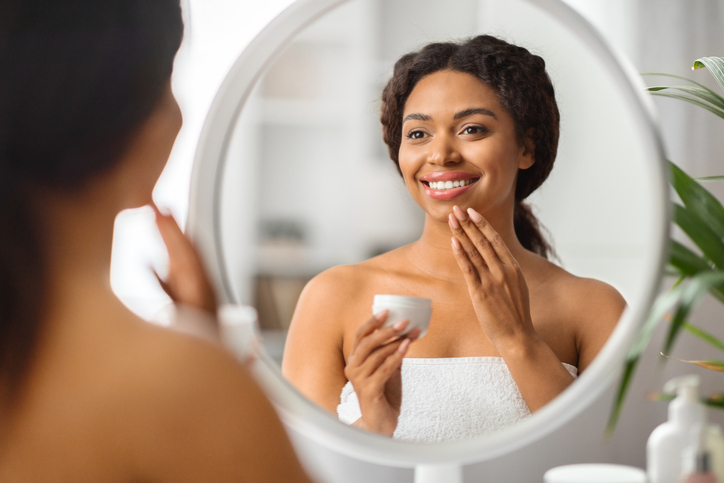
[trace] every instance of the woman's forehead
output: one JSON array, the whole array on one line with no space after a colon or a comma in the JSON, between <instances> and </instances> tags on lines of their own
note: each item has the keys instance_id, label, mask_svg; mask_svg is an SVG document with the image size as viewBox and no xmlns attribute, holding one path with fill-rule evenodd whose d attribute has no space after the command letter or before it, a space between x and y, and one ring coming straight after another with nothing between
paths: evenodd
<instances>
[{"instance_id":1,"label":"woman's forehead","mask_svg":"<svg viewBox=\"0 0 724 483\"><path fill-rule=\"evenodd\" d=\"M472 109L483 109L491 112L496 115L502 110L495 91L472 74L450 70L444 70L427 75L418 81L406 101L403 115L403 119L413 113L431 117L442 116L449 116L453 117L458 113Z\"/></svg>"}]
</instances>

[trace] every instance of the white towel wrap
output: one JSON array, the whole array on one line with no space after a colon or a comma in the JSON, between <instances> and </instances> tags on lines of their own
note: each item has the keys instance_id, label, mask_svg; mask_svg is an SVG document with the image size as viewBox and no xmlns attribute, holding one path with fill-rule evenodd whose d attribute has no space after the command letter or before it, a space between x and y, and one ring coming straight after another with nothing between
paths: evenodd
<instances>
[{"instance_id":1,"label":"white towel wrap","mask_svg":"<svg viewBox=\"0 0 724 483\"><path fill-rule=\"evenodd\" d=\"M401 412L394 438L414 442L438 442L471 438L492 433L508 427L527 417L531 414L507 366L501 357L462 357L458 358L404 358L401 369L403 393ZM350 382L343 387L337 411L340 421L350 425L361 417L359 401ZM562 363L575 378L578 372L575 366Z\"/></svg>"}]
</instances>

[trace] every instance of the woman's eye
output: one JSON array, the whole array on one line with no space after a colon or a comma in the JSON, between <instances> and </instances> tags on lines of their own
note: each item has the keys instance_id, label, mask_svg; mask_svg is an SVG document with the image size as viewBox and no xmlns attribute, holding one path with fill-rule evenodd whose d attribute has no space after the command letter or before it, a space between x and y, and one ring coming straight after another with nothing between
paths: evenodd
<instances>
[{"instance_id":1,"label":"woman's eye","mask_svg":"<svg viewBox=\"0 0 724 483\"><path fill-rule=\"evenodd\" d=\"M471 135L483 133L487 131L488 130L481 126L468 126L464 129L463 134L467 134Z\"/></svg>"},{"instance_id":2,"label":"woman's eye","mask_svg":"<svg viewBox=\"0 0 724 483\"><path fill-rule=\"evenodd\" d=\"M407 134L407 138L412 139L420 139L425 137L427 135L423 132L418 130L413 130Z\"/></svg>"}]
</instances>

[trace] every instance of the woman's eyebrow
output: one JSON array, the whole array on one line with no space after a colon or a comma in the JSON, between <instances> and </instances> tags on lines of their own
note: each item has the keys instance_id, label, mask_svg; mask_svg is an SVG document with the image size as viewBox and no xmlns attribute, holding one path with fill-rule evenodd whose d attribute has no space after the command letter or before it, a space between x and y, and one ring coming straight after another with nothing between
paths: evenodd
<instances>
[{"instance_id":1,"label":"woman's eyebrow","mask_svg":"<svg viewBox=\"0 0 724 483\"><path fill-rule=\"evenodd\" d=\"M456 120L475 114L485 115L498 119L494 112L490 111L489 109L481 108L471 108L459 112L455 114L453 119Z\"/></svg>"},{"instance_id":2,"label":"woman's eyebrow","mask_svg":"<svg viewBox=\"0 0 724 483\"><path fill-rule=\"evenodd\" d=\"M417 113L413 113L408 115L403 119L403 125L406 121L410 120L427 121L431 121L432 117L428 115L424 114Z\"/></svg>"}]
</instances>

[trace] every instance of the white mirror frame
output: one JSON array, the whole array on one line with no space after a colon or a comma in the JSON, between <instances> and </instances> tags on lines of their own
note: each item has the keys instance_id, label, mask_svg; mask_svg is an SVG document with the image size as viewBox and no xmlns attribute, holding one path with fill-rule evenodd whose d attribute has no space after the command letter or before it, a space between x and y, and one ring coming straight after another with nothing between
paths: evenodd
<instances>
[{"instance_id":1,"label":"white mirror frame","mask_svg":"<svg viewBox=\"0 0 724 483\"><path fill-rule=\"evenodd\" d=\"M614 73L618 87L626 97L633 115L642 126L649 126L641 140L653 187L655 212L650 214L658 242L652 246L644 267L648 276L644 300L626 310L604 348L575 384L531 417L500 433L463 441L429 444L402 442L344 425L332 415L318 407L286 382L276 364L264 355L254 366L255 374L276 406L284 423L320 444L352 457L383 465L402 467L415 467L421 465L439 465L440 470L495 458L532 443L560 427L593 403L617 376L623 359L646 316L658 289L667 251L669 228L669 194L662 146L654 122L653 105L638 74L613 52L592 26L560 0L527 0L532 4L561 21ZM226 272L220 234L220 195L226 155L237 119L254 86L264 71L296 34L329 11L348 0L298 0L271 22L242 53L231 68L213 102L201 133L194 161L187 231L200 249L212 276L222 290L221 297L226 303L238 302Z\"/></svg>"}]
</instances>

